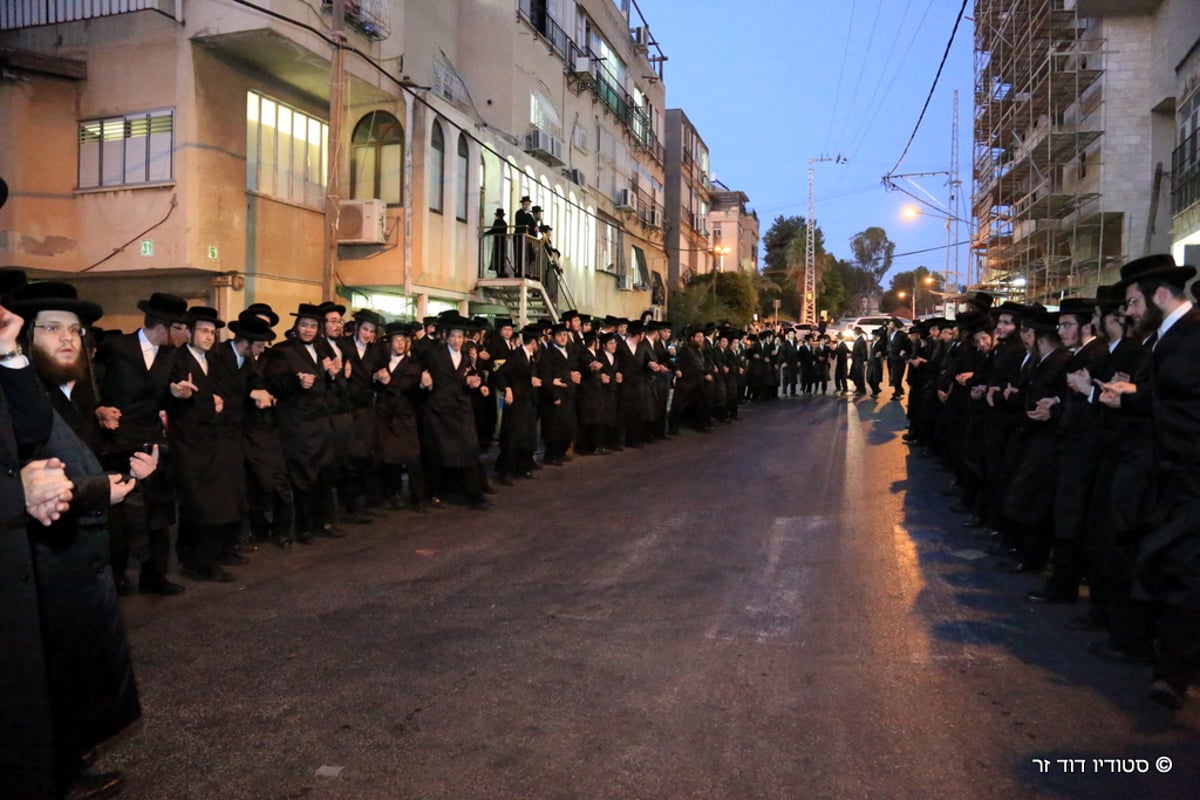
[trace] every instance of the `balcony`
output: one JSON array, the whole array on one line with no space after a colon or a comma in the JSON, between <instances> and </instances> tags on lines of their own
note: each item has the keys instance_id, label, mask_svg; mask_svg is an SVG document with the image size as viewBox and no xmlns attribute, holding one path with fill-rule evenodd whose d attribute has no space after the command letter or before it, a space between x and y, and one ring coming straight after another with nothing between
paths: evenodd
<instances>
[{"instance_id":1,"label":"balcony","mask_svg":"<svg viewBox=\"0 0 1200 800\"><path fill-rule=\"evenodd\" d=\"M3 0L0 4L0 31L71 22L144 11L154 11L175 19L176 0Z\"/></svg>"}]
</instances>

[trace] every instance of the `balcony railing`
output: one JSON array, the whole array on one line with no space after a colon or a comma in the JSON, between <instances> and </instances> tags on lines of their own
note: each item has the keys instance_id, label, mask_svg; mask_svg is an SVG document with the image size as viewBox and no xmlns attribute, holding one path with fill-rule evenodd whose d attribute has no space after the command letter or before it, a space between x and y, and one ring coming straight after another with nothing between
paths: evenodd
<instances>
[{"instance_id":1,"label":"balcony railing","mask_svg":"<svg viewBox=\"0 0 1200 800\"><path fill-rule=\"evenodd\" d=\"M1172 185L1172 214L1176 215L1200 202L1200 130L1189 135L1173 152Z\"/></svg>"},{"instance_id":2,"label":"balcony railing","mask_svg":"<svg viewBox=\"0 0 1200 800\"><path fill-rule=\"evenodd\" d=\"M141 11L157 11L173 18L175 14L175 0L0 0L0 30L13 30L30 27L70 22Z\"/></svg>"}]
</instances>

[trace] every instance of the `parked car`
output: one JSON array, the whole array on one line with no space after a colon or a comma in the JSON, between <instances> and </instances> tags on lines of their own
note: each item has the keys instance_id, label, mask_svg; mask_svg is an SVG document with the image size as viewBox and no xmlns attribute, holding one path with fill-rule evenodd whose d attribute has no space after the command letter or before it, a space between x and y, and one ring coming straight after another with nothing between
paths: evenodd
<instances>
[{"instance_id":1,"label":"parked car","mask_svg":"<svg viewBox=\"0 0 1200 800\"><path fill-rule=\"evenodd\" d=\"M854 318L847 320L841 332L841 338L847 341L852 341L856 336L854 331L855 327L860 327L869 338L874 329L885 326L894 318L888 315L874 315Z\"/></svg>"}]
</instances>

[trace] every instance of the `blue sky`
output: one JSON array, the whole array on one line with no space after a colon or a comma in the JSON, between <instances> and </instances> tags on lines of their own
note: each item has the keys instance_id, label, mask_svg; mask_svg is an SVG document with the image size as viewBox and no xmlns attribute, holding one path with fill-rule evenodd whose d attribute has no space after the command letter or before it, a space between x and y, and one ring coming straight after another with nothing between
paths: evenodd
<instances>
[{"instance_id":1,"label":"blue sky","mask_svg":"<svg viewBox=\"0 0 1200 800\"><path fill-rule=\"evenodd\" d=\"M880 179L893 170L916 123L951 32L962 0L746 0L740 3L711 0L637 0L668 60L664 66L668 107L684 109L709 147L715 177L731 188L746 191L765 232L776 215L807 214L807 159L842 154L848 164L815 164L815 216L830 253L850 259L849 239L873 224L885 228L899 253L946 245L945 221L931 217L908 221L899 212L910 201L901 193L884 191ZM898 173L947 171L951 163L952 90L959 89L959 163L962 216L969 216L972 98L972 28L969 5L924 121ZM941 272L945 265L945 249L896 260L894 272L924 265ZM916 179L920 186L945 204L948 191L946 175ZM960 249L960 269L966 271L967 251Z\"/></svg>"}]
</instances>

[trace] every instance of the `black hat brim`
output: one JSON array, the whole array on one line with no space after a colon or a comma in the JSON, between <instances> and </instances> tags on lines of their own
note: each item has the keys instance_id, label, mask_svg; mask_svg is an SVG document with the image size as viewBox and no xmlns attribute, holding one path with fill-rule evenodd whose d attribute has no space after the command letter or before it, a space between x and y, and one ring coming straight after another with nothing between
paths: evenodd
<instances>
[{"instance_id":1,"label":"black hat brim","mask_svg":"<svg viewBox=\"0 0 1200 800\"><path fill-rule=\"evenodd\" d=\"M25 301L12 301L9 305L10 310L31 322L39 311L63 311L73 313L79 318L82 325L89 326L104 315L102 307L95 303L90 301L79 299L31 298Z\"/></svg>"}]
</instances>

